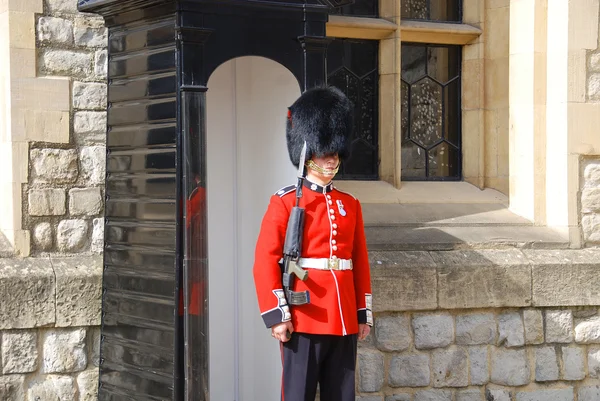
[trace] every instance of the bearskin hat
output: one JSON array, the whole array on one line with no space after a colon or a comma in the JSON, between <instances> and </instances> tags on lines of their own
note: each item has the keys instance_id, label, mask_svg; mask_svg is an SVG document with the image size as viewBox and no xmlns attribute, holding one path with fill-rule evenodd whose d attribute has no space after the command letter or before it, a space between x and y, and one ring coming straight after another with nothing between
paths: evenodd
<instances>
[{"instance_id":1,"label":"bearskin hat","mask_svg":"<svg viewBox=\"0 0 600 401\"><path fill-rule=\"evenodd\" d=\"M337 153L342 161L349 156L349 146L353 120L353 105L343 92L334 87L316 87L305 92L289 107L286 134L288 150L290 159L294 166L298 167L304 140L307 144L306 161L313 156L322 156L326 154Z\"/></svg>"}]
</instances>

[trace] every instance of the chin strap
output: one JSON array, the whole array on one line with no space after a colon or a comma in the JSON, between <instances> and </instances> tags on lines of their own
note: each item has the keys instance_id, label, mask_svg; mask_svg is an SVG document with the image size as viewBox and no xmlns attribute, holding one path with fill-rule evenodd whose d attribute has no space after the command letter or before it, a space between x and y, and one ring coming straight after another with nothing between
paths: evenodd
<instances>
[{"instance_id":1,"label":"chin strap","mask_svg":"<svg viewBox=\"0 0 600 401\"><path fill-rule=\"evenodd\" d=\"M305 163L306 167L312 170L327 176L332 176L336 175L339 170L340 165L341 163L338 164L334 170L329 170L321 167L316 164L313 160L310 160Z\"/></svg>"}]
</instances>

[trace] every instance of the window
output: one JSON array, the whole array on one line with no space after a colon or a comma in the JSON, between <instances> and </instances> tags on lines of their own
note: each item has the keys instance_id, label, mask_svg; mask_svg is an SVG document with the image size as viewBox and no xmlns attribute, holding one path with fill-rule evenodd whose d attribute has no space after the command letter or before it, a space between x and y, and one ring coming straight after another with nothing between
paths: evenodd
<instances>
[{"instance_id":1,"label":"window","mask_svg":"<svg viewBox=\"0 0 600 401\"><path fill-rule=\"evenodd\" d=\"M412 44L402 44L402 65L401 104L402 114L401 118L402 134L402 180L457 180L461 178L461 118L460 94L461 86L460 78L461 56L461 48L457 46L443 46Z\"/></svg>"},{"instance_id":2,"label":"window","mask_svg":"<svg viewBox=\"0 0 600 401\"><path fill-rule=\"evenodd\" d=\"M328 84L339 87L355 105L353 137L351 139L351 157L342 164L337 179L349 179L372 180L378 179L378 115L379 111L378 102L379 98L378 93L379 82L378 63L379 42L373 40L333 39L328 49L327 58Z\"/></svg>"},{"instance_id":3,"label":"window","mask_svg":"<svg viewBox=\"0 0 600 401\"><path fill-rule=\"evenodd\" d=\"M422 20L452 22L458 22L462 21L462 15L461 11L462 7L462 0L402 0L401 7L401 17L405 19Z\"/></svg>"}]
</instances>

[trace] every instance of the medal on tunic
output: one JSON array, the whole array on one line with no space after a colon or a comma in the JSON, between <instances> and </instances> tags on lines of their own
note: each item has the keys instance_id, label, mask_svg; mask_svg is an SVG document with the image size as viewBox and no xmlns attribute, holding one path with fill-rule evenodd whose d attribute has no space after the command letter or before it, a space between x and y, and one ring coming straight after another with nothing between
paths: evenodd
<instances>
[{"instance_id":1,"label":"medal on tunic","mask_svg":"<svg viewBox=\"0 0 600 401\"><path fill-rule=\"evenodd\" d=\"M346 216L346 214L347 214L345 210L341 200L337 200L336 202L338 207L338 210L341 216Z\"/></svg>"}]
</instances>

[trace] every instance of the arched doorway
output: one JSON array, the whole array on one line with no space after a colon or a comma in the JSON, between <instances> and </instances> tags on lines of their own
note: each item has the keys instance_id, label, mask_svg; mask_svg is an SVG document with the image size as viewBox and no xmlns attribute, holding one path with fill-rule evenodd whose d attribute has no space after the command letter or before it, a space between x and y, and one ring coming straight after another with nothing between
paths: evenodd
<instances>
[{"instance_id":1,"label":"arched doorway","mask_svg":"<svg viewBox=\"0 0 600 401\"><path fill-rule=\"evenodd\" d=\"M285 139L285 121L288 107L300 94L299 84L291 72L276 62L265 58L252 56L233 59L218 67L208 80L207 105L207 164L209 291L210 394L212 400L260 401L279 400L279 393L281 365L278 345L268 334L260 317L252 277L255 243L269 197L281 187L295 182L295 171L289 160Z\"/></svg>"}]
</instances>

